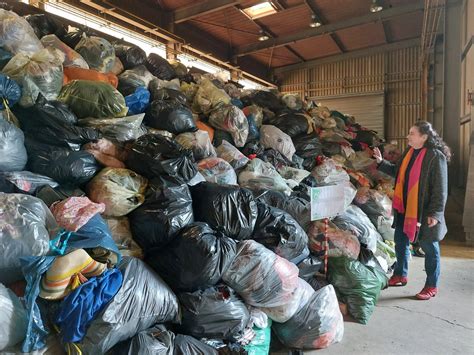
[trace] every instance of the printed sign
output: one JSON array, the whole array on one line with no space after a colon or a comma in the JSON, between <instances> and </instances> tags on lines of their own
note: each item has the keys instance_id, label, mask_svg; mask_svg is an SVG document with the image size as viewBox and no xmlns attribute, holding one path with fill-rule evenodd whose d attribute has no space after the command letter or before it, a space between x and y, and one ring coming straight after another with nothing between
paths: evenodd
<instances>
[{"instance_id":1,"label":"printed sign","mask_svg":"<svg viewBox=\"0 0 474 355\"><path fill-rule=\"evenodd\" d=\"M345 191L343 185L330 185L332 186L315 187L311 188L311 220L320 220L325 218L329 218L337 216L345 211Z\"/></svg>"}]
</instances>

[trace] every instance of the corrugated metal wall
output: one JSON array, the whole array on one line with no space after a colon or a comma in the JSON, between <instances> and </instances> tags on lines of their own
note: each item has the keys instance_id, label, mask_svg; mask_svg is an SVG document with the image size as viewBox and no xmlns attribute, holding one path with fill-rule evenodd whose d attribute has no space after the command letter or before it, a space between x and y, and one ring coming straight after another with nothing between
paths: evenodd
<instances>
[{"instance_id":1,"label":"corrugated metal wall","mask_svg":"<svg viewBox=\"0 0 474 355\"><path fill-rule=\"evenodd\" d=\"M385 92L385 136L388 141L396 141L403 150L406 146L406 136L410 127L421 116L421 74L419 64L420 47L410 47L356 58L352 58L331 63L324 64L311 68L282 73L282 84L279 89L283 92L291 92L298 93L303 97L319 98L323 97L373 93L383 91Z\"/></svg>"}]
</instances>

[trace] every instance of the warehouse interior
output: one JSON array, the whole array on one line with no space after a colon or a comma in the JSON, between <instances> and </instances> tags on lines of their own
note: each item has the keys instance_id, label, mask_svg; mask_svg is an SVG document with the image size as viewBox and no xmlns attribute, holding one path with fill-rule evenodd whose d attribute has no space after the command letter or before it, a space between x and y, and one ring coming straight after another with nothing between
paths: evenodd
<instances>
[{"instance_id":1,"label":"warehouse interior","mask_svg":"<svg viewBox=\"0 0 474 355\"><path fill-rule=\"evenodd\" d=\"M0 243L4 248L0 272L0 305L9 311L0 320L0 354L254 354L386 354L470 353L474 351L474 162L474 0L172 0L8 0L0 5L0 121L6 143L17 129L26 160L20 168L10 168L16 152L0 147L0 201ZM402 164L414 147L406 137L419 120L428 121L453 154L447 166L446 197L441 212L448 230L441 238L441 282L428 303L417 298L430 267L426 253L416 254L420 244L410 239L409 284L389 288L399 260L396 202L399 177L381 173L375 150L381 149L381 161ZM102 276L74 273L62 297L45 297L55 284L47 285L49 272L78 250L100 267L107 260ZM60 84L53 96L47 89L53 77L43 68L54 60L34 55L40 47L64 52ZM106 70L92 63L103 54L80 43L95 38L114 49L113 62ZM320 187L346 186L316 207ZM94 156L95 168L82 157L80 173L74 172L76 152ZM81 302L91 307L89 319L75 308ZM17 242L22 233L30 233L37 244ZM122 100L105 103L106 89ZM331 215L333 204L345 209ZM70 123L50 123L60 116ZM52 146L73 152L58 154ZM147 297L155 290L160 302ZM116 290L106 299L106 286ZM430 179L430 195L438 194ZM210 266L212 254L222 258ZM424 223L418 215L417 234ZM368 206L373 200L381 212ZM265 260L276 263L266 270ZM40 247L41 232L47 236ZM411 198L401 189L403 199ZM301 245L300 230L306 241Z\"/></svg>"}]
</instances>

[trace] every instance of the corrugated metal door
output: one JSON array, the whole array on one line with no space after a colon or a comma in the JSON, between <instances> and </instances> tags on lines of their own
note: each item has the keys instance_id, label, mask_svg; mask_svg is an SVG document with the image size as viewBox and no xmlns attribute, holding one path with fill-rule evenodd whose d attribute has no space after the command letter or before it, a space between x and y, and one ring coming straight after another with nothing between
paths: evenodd
<instances>
[{"instance_id":1,"label":"corrugated metal door","mask_svg":"<svg viewBox=\"0 0 474 355\"><path fill-rule=\"evenodd\" d=\"M383 92L366 95L362 95L340 96L336 97L313 98L317 103L327 107L331 110L336 110L342 113L354 116L356 120L356 122L367 128L378 132L379 136L383 138L385 137L384 106L384 96Z\"/></svg>"}]
</instances>

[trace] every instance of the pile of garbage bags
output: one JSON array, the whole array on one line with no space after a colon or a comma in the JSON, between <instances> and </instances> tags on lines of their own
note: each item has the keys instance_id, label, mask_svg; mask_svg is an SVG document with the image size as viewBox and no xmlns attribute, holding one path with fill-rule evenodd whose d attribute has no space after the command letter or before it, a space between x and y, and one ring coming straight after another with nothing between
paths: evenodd
<instances>
[{"instance_id":1,"label":"pile of garbage bags","mask_svg":"<svg viewBox=\"0 0 474 355\"><path fill-rule=\"evenodd\" d=\"M53 345L73 354L228 354L268 354L275 342L292 349L321 349L341 341L345 329L339 304L345 304L350 315L359 323L368 323L394 260L391 202L393 180L377 170L371 149L378 144L386 159L394 161L400 156L396 146L383 144L376 133L358 125L353 117L303 100L298 95L267 90L248 90L209 74L188 74L186 67L120 40L114 40L85 28L73 29L44 13L24 17L0 8L0 202L2 219L0 226L0 352L52 352ZM311 220L311 188L338 184L344 191L345 211L329 221ZM325 255L329 258L328 271L323 268Z\"/></svg>"}]
</instances>

